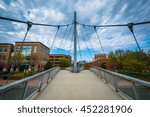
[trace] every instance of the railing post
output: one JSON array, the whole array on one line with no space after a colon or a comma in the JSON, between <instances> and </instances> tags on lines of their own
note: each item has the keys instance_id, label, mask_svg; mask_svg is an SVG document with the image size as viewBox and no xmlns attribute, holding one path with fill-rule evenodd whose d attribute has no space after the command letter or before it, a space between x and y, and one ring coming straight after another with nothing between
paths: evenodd
<instances>
[{"instance_id":1,"label":"railing post","mask_svg":"<svg viewBox=\"0 0 150 117\"><path fill-rule=\"evenodd\" d=\"M43 74L40 81L39 91L40 93L42 86L44 76Z\"/></svg>"},{"instance_id":2,"label":"railing post","mask_svg":"<svg viewBox=\"0 0 150 117\"><path fill-rule=\"evenodd\" d=\"M96 76L98 76L98 70L96 68Z\"/></svg>"},{"instance_id":3,"label":"railing post","mask_svg":"<svg viewBox=\"0 0 150 117\"><path fill-rule=\"evenodd\" d=\"M120 92L118 91L118 87L117 78L115 77L116 76L112 74L113 76L115 88L116 92Z\"/></svg>"},{"instance_id":4,"label":"railing post","mask_svg":"<svg viewBox=\"0 0 150 117\"><path fill-rule=\"evenodd\" d=\"M97 76L99 79L99 70L97 68Z\"/></svg>"},{"instance_id":5,"label":"railing post","mask_svg":"<svg viewBox=\"0 0 150 117\"><path fill-rule=\"evenodd\" d=\"M51 75L51 79L53 79L54 75L54 70L52 70Z\"/></svg>"},{"instance_id":6,"label":"railing post","mask_svg":"<svg viewBox=\"0 0 150 117\"><path fill-rule=\"evenodd\" d=\"M55 77L56 69L54 69L53 72L53 79Z\"/></svg>"},{"instance_id":7,"label":"railing post","mask_svg":"<svg viewBox=\"0 0 150 117\"><path fill-rule=\"evenodd\" d=\"M22 100L24 100L27 93L27 88L28 82L25 82L24 91L23 90Z\"/></svg>"},{"instance_id":8,"label":"railing post","mask_svg":"<svg viewBox=\"0 0 150 117\"><path fill-rule=\"evenodd\" d=\"M135 82L132 82L133 88L133 89L135 96L136 100L140 99L139 94L138 96L138 92L136 88Z\"/></svg>"},{"instance_id":9,"label":"railing post","mask_svg":"<svg viewBox=\"0 0 150 117\"><path fill-rule=\"evenodd\" d=\"M101 80L102 78L101 69L100 71L99 69Z\"/></svg>"},{"instance_id":10,"label":"railing post","mask_svg":"<svg viewBox=\"0 0 150 117\"><path fill-rule=\"evenodd\" d=\"M104 75L106 83L108 83L106 76L106 72L104 70Z\"/></svg>"},{"instance_id":11,"label":"railing post","mask_svg":"<svg viewBox=\"0 0 150 117\"><path fill-rule=\"evenodd\" d=\"M50 79L51 69L48 74L47 85Z\"/></svg>"}]
</instances>

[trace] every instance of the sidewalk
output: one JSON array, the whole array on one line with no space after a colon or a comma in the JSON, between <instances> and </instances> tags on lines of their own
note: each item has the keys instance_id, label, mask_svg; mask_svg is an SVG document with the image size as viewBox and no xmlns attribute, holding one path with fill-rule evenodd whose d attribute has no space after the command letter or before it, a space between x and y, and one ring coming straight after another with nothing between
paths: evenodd
<instances>
[{"instance_id":1,"label":"sidewalk","mask_svg":"<svg viewBox=\"0 0 150 117\"><path fill-rule=\"evenodd\" d=\"M79 73L72 73L68 71L62 70L55 76L55 77L49 85L35 97L35 99L42 100L121 100L122 98L112 89L106 84L96 77L93 73L88 70L85 70Z\"/></svg>"}]
</instances>

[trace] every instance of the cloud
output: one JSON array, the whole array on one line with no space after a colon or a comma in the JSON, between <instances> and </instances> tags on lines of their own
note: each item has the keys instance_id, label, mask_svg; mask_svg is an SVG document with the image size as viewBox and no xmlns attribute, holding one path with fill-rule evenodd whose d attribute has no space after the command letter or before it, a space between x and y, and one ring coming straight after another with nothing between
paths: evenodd
<instances>
[{"instance_id":1,"label":"cloud","mask_svg":"<svg viewBox=\"0 0 150 117\"><path fill-rule=\"evenodd\" d=\"M6 11L6 7L4 6L2 0L0 3L0 9L2 9Z\"/></svg>"},{"instance_id":2,"label":"cloud","mask_svg":"<svg viewBox=\"0 0 150 117\"><path fill-rule=\"evenodd\" d=\"M63 19L64 21L65 16L62 12L51 8L48 9L44 7L40 8L36 8L30 9L30 17L31 21L36 22L51 23L60 23Z\"/></svg>"},{"instance_id":3,"label":"cloud","mask_svg":"<svg viewBox=\"0 0 150 117\"><path fill-rule=\"evenodd\" d=\"M128 1L126 0L121 1L119 0L85 0L60 0L50 1L44 0L40 1L34 0L30 1L16 0L10 0L9 2L2 0L0 3L0 12L1 16L4 16L25 21L29 20L33 22L41 23L56 24L67 24L73 22L73 12L77 10L77 18L79 23L91 24L95 25L116 24L126 23L133 22L139 22L146 21L150 20L150 15L149 13L150 9L149 4L150 6L150 1L146 0L137 1L133 0ZM97 28L98 33L100 37L101 42L106 52L120 48L131 49L136 49L137 47L135 42L130 32L126 26L121 28L117 27L118 28ZM27 26L22 24L11 22L6 21L2 21L0 25L0 41L3 42L3 41L8 42L22 41L26 30ZM51 48L52 42L57 29L52 27L33 26L30 30L28 35L26 41L39 41ZM150 43L149 39L150 37L150 30L149 25L145 25L141 26L135 26L134 28L135 34L140 45L142 47L145 49L149 48L148 43ZM70 28L66 35L70 35L68 39L65 38L63 42L61 41L66 27L61 28L55 42L54 47L55 51L58 48L62 49L67 52L71 49L73 51L73 42L71 48L72 30ZM89 48L92 53L92 48L90 42L87 40L83 40L82 33L86 37L81 25L80 27L78 24L78 35L80 46L81 51L85 54ZM96 35L93 28L87 28L88 35L91 42L96 52L102 52ZM27 14L29 10L30 14Z\"/></svg>"}]
</instances>

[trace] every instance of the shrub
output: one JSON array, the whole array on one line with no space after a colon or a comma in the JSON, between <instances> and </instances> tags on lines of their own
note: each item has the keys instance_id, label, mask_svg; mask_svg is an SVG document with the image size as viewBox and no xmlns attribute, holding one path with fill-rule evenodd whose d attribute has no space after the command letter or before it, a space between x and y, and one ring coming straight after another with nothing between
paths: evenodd
<instances>
[{"instance_id":1,"label":"shrub","mask_svg":"<svg viewBox=\"0 0 150 117\"><path fill-rule=\"evenodd\" d=\"M44 69L45 70L47 70L53 67L51 62L49 61L45 64Z\"/></svg>"}]
</instances>

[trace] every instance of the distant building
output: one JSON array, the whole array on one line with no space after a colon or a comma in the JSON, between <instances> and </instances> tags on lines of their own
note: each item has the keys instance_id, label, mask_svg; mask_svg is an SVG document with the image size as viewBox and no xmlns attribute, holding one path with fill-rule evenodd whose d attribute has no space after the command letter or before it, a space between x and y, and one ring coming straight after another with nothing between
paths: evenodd
<instances>
[{"instance_id":1,"label":"distant building","mask_svg":"<svg viewBox=\"0 0 150 117\"><path fill-rule=\"evenodd\" d=\"M94 59L94 60L103 59L108 59L108 55L104 54L95 54Z\"/></svg>"},{"instance_id":2,"label":"distant building","mask_svg":"<svg viewBox=\"0 0 150 117\"><path fill-rule=\"evenodd\" d=\"M36 71L44 68L44 66L49 59L50 49L46 46L40 42L24 42L23 44L22 51L23 57L24 55L24 59L22 63L22 64L26 64L29 65L29 68ZM23 42L16 42L15 45L14 54L19 53L22 43Z\"/></svg>"},{"instance_id":3,"label":"distant building","mask_svg":"<svg viewBox=\"0 0 150 117\"><path fill-rule=\"evenodd\" d=\"M96 54L94 57L93 61L85 64L85 66L84 64L85 69L89 69L89 68L94 66L108 69L112 69L113 67L113 65L111 61L109 60L108 55L104 54Z\"/></svg>"},{"instance_id":4,"label":"distant building","mask_svg":"<svg viewBox=\"0 0 150 117\"><path fill-rule=\"evenodd\" d=\"M13 44L7 43L0 43L0 70L3 71L1 70L5 71L9 70L7 69L10 68L10 63L9 62L11 55L13 51Z\"/></svg>"},{"instance_id":5,"label":"distant building","mask_svg":"<svg viewBox=\"0 0 150 117\"><path fill-rule=\"evenodd\" d=\"M60 62L59 59L62 58L67 58L71 63L71 56L70 55L60 54L51 54L49 55L50 61L51 63L52 61L53 66L60 66Z\"/></svg>"}]
</instances>

